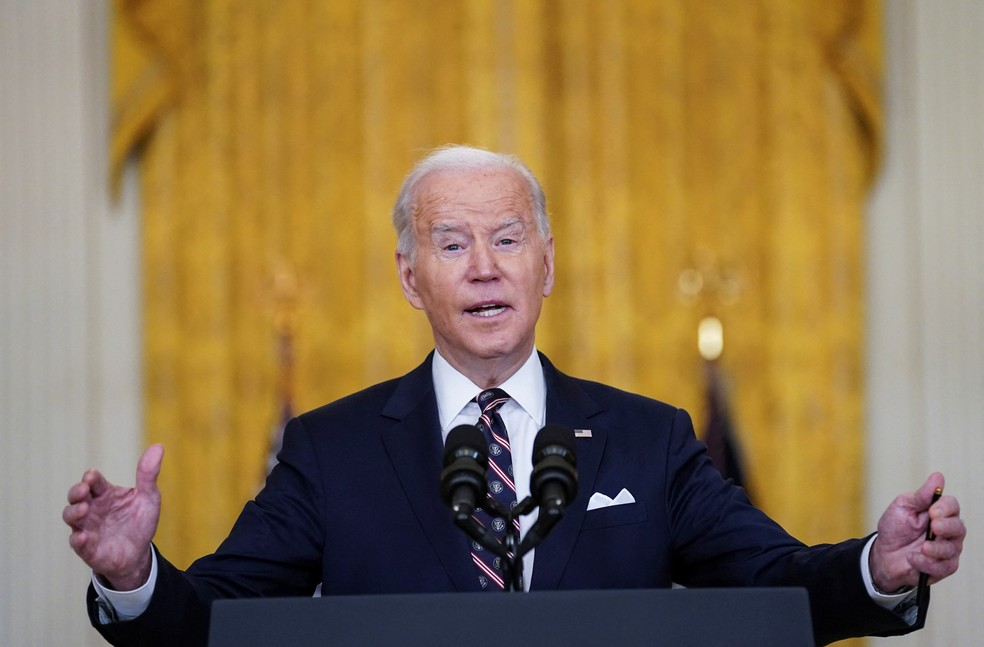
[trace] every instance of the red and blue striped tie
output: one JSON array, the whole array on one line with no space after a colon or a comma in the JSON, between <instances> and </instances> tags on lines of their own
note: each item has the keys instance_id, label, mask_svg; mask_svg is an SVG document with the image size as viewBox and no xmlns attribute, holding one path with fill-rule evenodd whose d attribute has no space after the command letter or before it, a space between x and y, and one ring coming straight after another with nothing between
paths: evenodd
<instances>
[{"instance_id":1,"label":"red and blue striped tie","mask_svg":"<svg viewBox=\"0 0 984 647\"><path fill-rule=\"evenodd\" d=\"M511 398L502 389L494 388L482 392L475 398L482 412L477 425L482 431L488 446L489 461L487 475L489 494L508 511L516 505L516 493L509 441L504 422L497 410ZM473 540L472 549L472 559L478 569L480 586L486 590L502 590L506 588L502 559ZM507 520L491 512L484 506L475 510L475 519L493 533L504 544ZM514 518L513 522L518 530L519 520Z\"/></svg>"}]
</instances>

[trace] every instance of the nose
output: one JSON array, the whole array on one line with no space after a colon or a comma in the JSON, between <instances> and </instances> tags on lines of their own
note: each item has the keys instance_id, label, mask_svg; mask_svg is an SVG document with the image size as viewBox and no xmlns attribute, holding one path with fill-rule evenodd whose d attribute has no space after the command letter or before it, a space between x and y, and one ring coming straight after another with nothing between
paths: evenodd
<instances>
[{"instance_id":1,"label":"nose","mask_svg":"<svg viewBox=\"0 0 984 647\"><path fill-rule=\"evenodd\" d=\"M489 245L476 245L471 256L470 271L471 279L475 281L488 281L497 279L499 275L499 271L494 250Z\"/></svg>"}]
</instances>

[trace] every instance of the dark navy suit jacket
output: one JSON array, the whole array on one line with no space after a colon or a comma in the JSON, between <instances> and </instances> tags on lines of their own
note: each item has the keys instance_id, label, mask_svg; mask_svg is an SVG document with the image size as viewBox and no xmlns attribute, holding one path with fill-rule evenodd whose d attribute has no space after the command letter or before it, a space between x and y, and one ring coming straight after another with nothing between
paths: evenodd
<instances>
[{"instance_id":1,"label":"dark navy suit jacket","mask_svg":"<svg viewBox=\"0 0 984 647\"><path fill-rule=\"evenodd\" d=\"M224 597L308 596L321 581L323 595L465 591L480 590L465 534L456 527L438 492L443 446L429 359L406 376L378 385L302 415L288 423L278 463L255 500L248 502L230 534L215 553L198 560L184 573L159 556L159 576L149 609L136 620L99 626L91 586L88 600L94 624L113 644L205 644L211 600ZM547 391L546 422L592 431L590 437L576 439L579 491L559 524L536 550L531 590L661 588L676 582L686 586L804 586L809 590L816 638L820 644L852 635L905 633L915 628L869 601L858 567L864 540L856 539L832 545L805 547L749 503L742 490L723 480L709 461L686 412L654 400L562 374L542 355ZM587 511L588 498L597 491L614 498L624 487L634 495L635 503Z\"/></svg>"}]
</instances>

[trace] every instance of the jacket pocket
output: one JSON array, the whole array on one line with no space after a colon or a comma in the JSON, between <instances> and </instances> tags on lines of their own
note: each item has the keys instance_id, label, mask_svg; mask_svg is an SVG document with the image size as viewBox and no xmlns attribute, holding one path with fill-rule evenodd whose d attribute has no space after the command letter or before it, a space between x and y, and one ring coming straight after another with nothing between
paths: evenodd
<instances>
[{"instance_id":1,"label":"jacket pocket","mask_svg":"<svg viewBox=\"0 0 984 647\"><path fill-rule=\"evenodd\" d=\"M594 509L586 512L581 528L582 530L640 523L648 521L648 513L644 502L636 501L636 502Z\"/></svg>"}]
</instances>

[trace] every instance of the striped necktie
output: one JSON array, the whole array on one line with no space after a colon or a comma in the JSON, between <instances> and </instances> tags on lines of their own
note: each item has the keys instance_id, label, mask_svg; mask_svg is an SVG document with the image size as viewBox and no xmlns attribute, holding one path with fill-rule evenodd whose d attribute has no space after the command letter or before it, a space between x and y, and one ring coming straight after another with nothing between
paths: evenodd
<instances>
[{"instance_id":1,"label":"striped necktie","mask_svg":"<svg viewBox=\"0 0 984 647\"><path fill-rule=\"evenodd\" d=\"M516 505L516 493L509 441L504 423L497 410L511 398L503 390L496 388L481 392L476 399L482 412L477 425L482 431L488 446L489 464L487 474L489 495L498 501L504 509L509 510ZM479 582L484 590L501 590L506 589L501 559L473 540L472 549L472 558L479 572ZM507 520L492 514L486 506L475 510L475 519L491 531L504 544ZM518 530L519 520L514 518L514 524Z\"/></svg>"}]
</instances>

